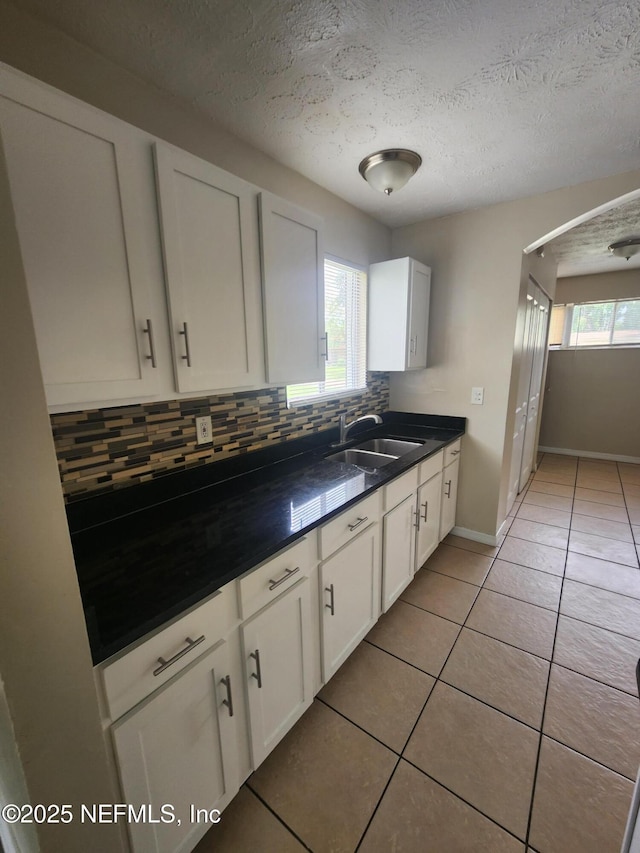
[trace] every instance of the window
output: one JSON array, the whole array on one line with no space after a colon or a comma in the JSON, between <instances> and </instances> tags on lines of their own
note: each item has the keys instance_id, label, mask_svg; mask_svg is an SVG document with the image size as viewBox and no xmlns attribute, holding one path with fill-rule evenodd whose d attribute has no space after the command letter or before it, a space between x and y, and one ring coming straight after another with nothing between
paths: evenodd
<instances>
[{"instance_id":1,"label":"window","mask_svg":"<svg viewBox=\"0 0 640 853\"><path fill-rule=\"evenodd\" d=\"M325 258L324 269L325 309L325 329L327 333L328 357L325 367L325 379L321 382L306 383L287 386L287 405L306 403L314 398L335 396L356 390L366 388L366 328L367 308L366 304L367 284L366 272L361 268L333 259Z\"/></svg>"},{"instance_id":2,"label":"window","mask_svg":"<svg viewBox=\"0 0 640 853\"><path fill-rule=\"evenodd\" d=\"M552 308L549 346L553 348L640 346L640 299L621 299L615 300L562 305L557 305Z\"/></svg>"}]
</instances>

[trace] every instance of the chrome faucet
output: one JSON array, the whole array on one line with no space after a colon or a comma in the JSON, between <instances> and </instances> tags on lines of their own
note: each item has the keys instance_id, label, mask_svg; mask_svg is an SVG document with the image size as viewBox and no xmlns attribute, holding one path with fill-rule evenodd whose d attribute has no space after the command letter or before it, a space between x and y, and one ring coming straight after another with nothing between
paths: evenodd
<instances>
[{"instance_id":1,"label":"chrome faucet","mask_svg":"<svg viewBox=\"0 0 640 853\"><path fill-rule=\"evenodd\" d=\"M339 417L339 441L333 445L336 446L341 446L348 442L348 434L351 428L355 425L369 419L373 420L376 424L380 424L383 422L381 417L376 414L366 414L357 418L348 425L346 421L346 414L342 413Z\"/></svg>"}]
</instances>

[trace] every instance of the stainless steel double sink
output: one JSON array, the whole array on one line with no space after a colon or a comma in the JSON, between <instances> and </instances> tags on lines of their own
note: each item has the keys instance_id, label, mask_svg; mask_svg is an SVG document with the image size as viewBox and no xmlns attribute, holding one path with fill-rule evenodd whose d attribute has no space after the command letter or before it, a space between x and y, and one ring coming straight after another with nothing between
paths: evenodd
<instances>
[{"instance_id":1,"label":"stainless steel double sink","mask_svg":"<svg viewBox=\"0 0 640 853\"><path fill-rule=\"evenodd\" d=\"M363 442L354 446L329 455L325 459L356 465L363 468L376 469L391 463L400 457L414 450L423 446L424 442L419 440L410 441L405 439L387 438L375 438Z\"/></svg>"}]
</instances>

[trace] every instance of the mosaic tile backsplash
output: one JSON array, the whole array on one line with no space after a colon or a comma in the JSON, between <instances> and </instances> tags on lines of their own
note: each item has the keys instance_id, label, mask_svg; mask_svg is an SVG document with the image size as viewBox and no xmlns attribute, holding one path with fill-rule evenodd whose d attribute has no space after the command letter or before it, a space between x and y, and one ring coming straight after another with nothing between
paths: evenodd
<instances>
[{"instance_id":1,"label":"mosaic tile backsplash","mask_svg":"<svg viewBox=\"0 0 640 853\"><path fill-rule=\"evenodd\" d=\"M179 470L205 464L260 448L275 442L281 442L336 425L339 413L345 412L354 417L370 412L389 410L389 378L387 373L369 373L366 391L291 409L286 406L285 387L267 388L193 399L184 399L50 415L65 500L71 501L96 493L139 483ZM196 442L195 417L208 414L212 415L213 443L198 446Z\"/></svg>"}]
</instances>

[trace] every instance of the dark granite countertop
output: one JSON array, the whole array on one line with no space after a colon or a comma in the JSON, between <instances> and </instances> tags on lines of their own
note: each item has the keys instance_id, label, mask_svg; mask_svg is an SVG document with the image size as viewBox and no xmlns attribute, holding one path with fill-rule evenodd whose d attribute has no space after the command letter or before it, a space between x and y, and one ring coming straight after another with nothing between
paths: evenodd
<instances>
[{"instance_id":1,"label":"dark granite countertop","mask_svg":"<svg viewBox=\"0 0 640 853\"><path fill-rule=\"evenodd\" d=\"M324 458L333 451L328 445L338 437L335 428L229 459L162 477L154 481L69 504L66 508L94 663L99 663L252 568L464 433L465 418L386 412L382 424L371 429L371 422L357 425L347 446L375 436L417 438L422 446L377 470L366 469Z\"/></svg>"}]
</instances>

